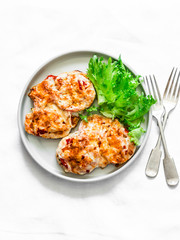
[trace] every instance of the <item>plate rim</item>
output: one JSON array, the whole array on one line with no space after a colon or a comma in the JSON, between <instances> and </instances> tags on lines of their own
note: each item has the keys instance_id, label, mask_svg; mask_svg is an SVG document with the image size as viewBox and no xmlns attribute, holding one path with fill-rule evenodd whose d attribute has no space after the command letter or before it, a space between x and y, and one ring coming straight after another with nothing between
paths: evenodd
<instances>
[{"instance_id":1,"label":"plate rim","mask_svg":"<svg viewBox=\"0 0 180 240\"><path fill-rule=\"evenodd\" d=\"M68 181L75 182L79 182L83 183L101 181L112 177L118 174L122 171L123 171L131 165L134 161L138 157L146 143L149 136L150 131L152 123L152 113L151 109L149 110L148 115L148 124L146 132L143 141L138 150L126 164L121 168L120 168L113 172L106 175L99 176L91 178L74 178L64 175L59 174L58 172L54 172L51 168L48 167L48 165L37 160L33 153L30 150L24 133L24 129L21 123L21 112L24 97L28 87L34 77L40 72L42 68L44 68L49 64L57 59L67 55L73 54L86 53L91 53L101 55L101 54L112 58L117 59L117 57L104 51L90 50L84 50L83 49L79 50L67 51L57 55L58 56L52 57L46 61L37 68L29 78L24 87L20 96L18 107L17 117L18 127L22 142L28 153L35 162L44 169L48 172L57 177ZM124 65L131 71L136 75L137 75L136 71L124 61L123 60ZM147 94L147 92L142 83L141 85L142 87L146 94Z\"/></svg>"}]
</instances>

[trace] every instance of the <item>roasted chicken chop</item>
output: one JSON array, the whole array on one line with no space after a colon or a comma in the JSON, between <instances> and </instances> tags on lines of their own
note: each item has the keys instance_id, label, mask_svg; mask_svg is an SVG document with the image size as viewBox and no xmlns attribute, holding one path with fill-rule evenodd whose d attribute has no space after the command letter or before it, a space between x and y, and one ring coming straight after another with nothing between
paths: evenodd
<instances>
[{"instance_id":1,"label":"roasted chicken chop","mask_svg":"<svg viewBox=\"0 0 180 240\"><path fill-rule=\"evenodd\" d=\"M128 132L125 128L117 119L113 120L99 115L93 115L88 118L88 122L82 121L79 128L79 131L71 134L65 138L61 140L58 147L56 151L57 162L61 165L65 172L70 172L78 174L84 174L88 173L92 171L98 167L104 168L109 164L122 164L129 160L135 151L135 147L134 143L130 141L130 137L128 136Z\"/></svg>"},{"instance_id":2,"label":"roasted chicken chop","mask_svg":"<svg viewBox=\"0 0 180 240\"><path fill-rule=\"evenodd\" d=\"M25 129L29 134L33 134L33 135L42 137L47 138L61 138L68 135L71 129L74 125L73 125L71 113L68 111L64 111L59 108L58 108L55 104L49 103L44 107L38 108L34 108L32 109L32 113L30 113L26 115L25 124Z\"/></svg>"},{"instance_id":3,"label":"roasted chicken chop","mask_svg":"<svg viewBox=\"0 0 180 240\"><path fill-rule=\"evenodd\" d=\"M74 71L62 73L58 76L49 75L45 80L30 89L29 97L34 101L34 107L40 107L45 105L49 102L52 102L57 105L60 109L70 111L76 112L81 111L87 108L91 105L94 100L95 96L95 91L93 85L86 76L87 75L77 70Z\"/></svg>"},{"instance_id":4,"label":"roasted chicken chop","mask_svg":"<svg viewBox=\"0 0 180 240\"><path fill-rule=\"evenodd\" d=\"M30 93L27 95L34 101L34 108L32 108L32 112L26 115L25 122L25 129L28 133L45 138L61 138L67 136L72 128L76 126L79 120L77 112L83 110L87 108L91 105L94 100L95 96L95 92L94 88L92 84L89 80L84 73L76 70L68 73L63 73L58 76L50 75L44 80L42 82L31 88Z\"/></svg>"}]
</instances>

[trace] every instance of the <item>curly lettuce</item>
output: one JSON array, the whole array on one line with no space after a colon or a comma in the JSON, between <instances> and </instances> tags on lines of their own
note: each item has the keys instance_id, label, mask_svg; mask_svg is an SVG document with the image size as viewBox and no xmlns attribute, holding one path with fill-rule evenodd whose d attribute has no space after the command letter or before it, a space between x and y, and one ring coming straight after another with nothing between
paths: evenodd
<instances>
[{"instance_id":1,"label":"curly lettuce","mask_svg":"<svg viewBox=\"0 0 180 240\"><path fill-rule=\"evenodd\" d=\"M141 124L144 120L144 115L148 112L150 108L155 102L155 101L151 95L145 96L144 92L138 93L137 88L141 83L140 76L136 76L127 69L124 65L120 57L117 61L113 61L110 57L106 63L102 57L98 58L95 54L90 60L88 66L87 73L88 77L93 84L95 88L97 93L98 103L99 107L98 108L101 114L112 119L117 118L128 128L131 139L134 143L138 145L140 137L144 131L141 127Z\"/></svg>"}]
</instances>

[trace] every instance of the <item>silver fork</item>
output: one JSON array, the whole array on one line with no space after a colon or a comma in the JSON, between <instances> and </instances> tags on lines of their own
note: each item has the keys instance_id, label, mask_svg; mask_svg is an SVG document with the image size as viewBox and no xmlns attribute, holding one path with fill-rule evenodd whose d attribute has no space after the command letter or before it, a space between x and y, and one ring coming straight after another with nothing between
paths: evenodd
<instances>
[{"instance_id":1,"label":"silver fork","mask_svg":"<svg viewBox=\"0 0 180 240\"><path fill-rule=\"evenodd\" d=\"M153 74L153 81L151 76L149 77L150 79L150 82L146 76L146 84L147 84L150 95L153 95L154 99L158 100L157 101L152 107L152 114L155 119L156 119L160 130L161 136L162 141L164 149L164 156L165 154L163 161L165 175L167 184L171 186L174 186L178 184L179 180L179 178L174 161L172 157L170 155L168 151L167 146L166 140L164 134L163 126L161 120L165 113L166 116L166 111L164 107L160 92L158 87L157 82ZM151 89L150 87L151 84ZM151 90L152 88L152 92Z\"/></svg>"},{"instance_id":2,"label":"silver fork","mask_svg":"<svg viewBox=\"0 0 180 240\"><path fill-rule=\"evenodd\" d=\"M178 102L180 93L180 86L179 84L180 70L178 74L177 71L178 70L176 67L176 70L173 68L170 75L165 88L163 98L163 103L165 107L166 111L163 121L163 128L165 128L166 123L170 113L176 106ZM161 134L159 134L159 137L155 147L151 152L147 163L145 171L146 175L150 177L154 177L157 175L159 168L161 156L162 153L160 148L161 144ZM172 92L173 90L173 94Z\"/></svg>"}]
</instances>

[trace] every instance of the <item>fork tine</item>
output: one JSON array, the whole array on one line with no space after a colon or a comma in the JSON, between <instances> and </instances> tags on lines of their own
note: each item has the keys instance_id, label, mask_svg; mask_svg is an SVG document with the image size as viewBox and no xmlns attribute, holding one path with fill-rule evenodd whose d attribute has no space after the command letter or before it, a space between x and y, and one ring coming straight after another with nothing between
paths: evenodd
<instances>
[{"instance_id":1,"label":"fork tine","mask_svg":"<svg viewBox=\"0 0 180 240\"><path fill-rule=\"evenodd\" d=\"M180 71L179 71L178 77L177 77L176 84L175 84L174 91L173 91L173 99L178 99L178 94L176 95L176 90L177 90L177 87L179 82L179 77L180 77ZM178 93L178 92L177 92ZM176 95L176 96L175 96Z\"/></svg>"},{"instance_id":2,"label":"fork tine","mask_svg":"<svg viewBox=\"0 0 180 240\"><path fill-rule=\"evenodd\" d=\"M169 82L170 84L171 78L174 70L174 66L173 68L170 75L165 89L164 92L163 98L165 98L167 91L167 90L169 86Z\"/></svg>"},{"instance_id":3,"label":"fork tine","mask_svg":"<svg viewBox=\"0 0 180 240\"><path fill-rule=\"evenodd\" d=\"M154 96L154 97L158 102L158 100L155 89L151 76L149 76L150 78L152 88Z\"/></svg>"},{"instance_id":4,"label":"fork tine","mask_svg":"<svg viewBox=\"0 0 180 240\"><path fill-rule=\"evenodd\" d=\"M158 94L159 100L162 101L161 95L159 89L159 87L158 87L156 79L154 75L153 74L155 85L156 85L156 89Z\"/></svg>"},{"instance_id":5,"label":"fork tine","mask_svg":"<svg viewBox=\"0 0 180 240\"><path fill-rule=\"evenodd\" d=\"M169 89L169 91L167 95L169 96L166 96L170 98L172 89L173 88L174 80L176 76L177 70L177 68L176 68L172 81L171 85Z\"/></svg>"},{"instance_id":6,"label":"fork tine","mask_svg":"<svg viewBox=\"0 0 180 240\"><path fill-rule=\"evenodd\" d=\"M179 84L178 92L176 97L176 101L178 101L180 94L180 86Z\"/></svg>"}]
</instances>

